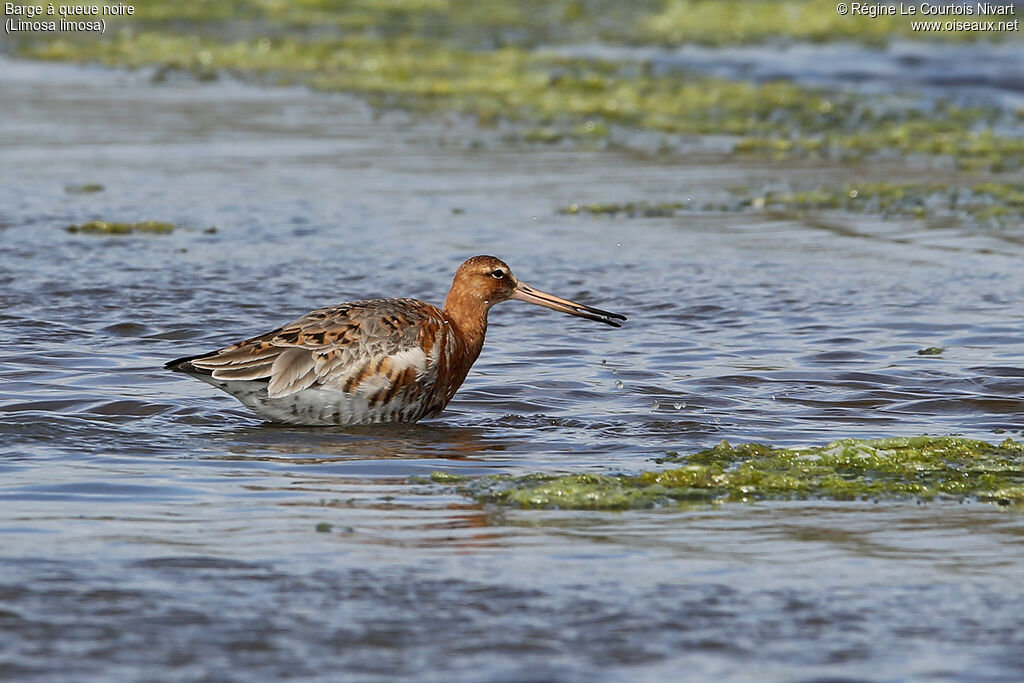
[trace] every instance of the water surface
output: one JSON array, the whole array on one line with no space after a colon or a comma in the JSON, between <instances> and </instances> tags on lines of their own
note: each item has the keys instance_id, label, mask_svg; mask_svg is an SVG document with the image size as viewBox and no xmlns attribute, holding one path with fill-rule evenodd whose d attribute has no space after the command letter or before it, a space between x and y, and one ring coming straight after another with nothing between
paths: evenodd
<instances>
[{"instance_id":1,"label":"water surface","mask_svg":"<svg viewBox=\"0 0 1024 683\"><path fill-rule=\"evenodd\" d=\"M723 439L791 445L843 438L953 433L995 441L1022 434L1024 397L1024 241L1019 230L848 215L704 214L638 220L558 213L571 202L700 200L742 184L862 180L882 167L746 164L709 154L669 160L558 148L520 149L459 121L423 121L373 111L352 98L230 83L150 82L146 74L4 61L0 63L0 345L0 471L0 624L0 673L12 678L226 680L274 677L446 680L873 679L1017 680L1024 665L1024 599L1020 591L1024 522L1019 514L975 503L794 502L619 513L498 510L408 482L439 468L463 474L640 470L667 450L697 450ZM444 416L415 426L339 430L268 426L216 389L160 369L168 358L211 349L269 329L317 306L355 298L400 295L440 302L458 262L478 252L499 255L526 283L631 316L619 330L512 302L493 310L487 348ZM169 235L99 236L67 233L65 226L90 220L168 220L182 227ZM101 183L101 193L69 194L65 186Z\"/></svg>"},{"instance_id":2,"label":"water surface","mask_svg":"<svg viewBox=\"0 0 1024 683\"><path fill-rule=\"evenodd\" d=\"M968 107L984 106L1014 110L1024 106L1024 74L1018 67L1024 56L1024 44L1013 39L1002 42L980 42L957 44L902 40L892 40L882 47L843 42L803 43L716 47L687 44L672 49L644 46L576 45L547 48L551 52L568 56L607 60L645 61L655 73L686 69L722 78L748 80L760 83L775 80L786 80L813 87L853 91L900 101L909 93L926 96L923 100L933 104L936 100Z\"/></svg>"}]
</instances>

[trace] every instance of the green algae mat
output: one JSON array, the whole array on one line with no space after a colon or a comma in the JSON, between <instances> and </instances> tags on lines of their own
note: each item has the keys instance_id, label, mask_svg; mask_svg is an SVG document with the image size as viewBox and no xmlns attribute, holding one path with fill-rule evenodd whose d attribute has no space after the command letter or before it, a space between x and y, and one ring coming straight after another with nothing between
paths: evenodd
<instances>
[{"instance_id":1,"label":"green algae mat","mask_svg":"<svg viewBox=\"0 0 1024 683\"><path fill-rule=\"evenodd\" d=\"M692 212L729 213L757 211L789 217L810 212L840 211L857 214L904 217L919 219L952 218L966 224L988 224L1000 226L1018 226L1024 218L1024 184L986 182L970 184L928 183L858 183L838 185L819 185L798 189L784 189L735 187L730 189L730 197L724 201L698 202L690 200L653 203L647 202L617 202L586 204L573 203L559 209L560 213L572 215L584 214L635 218L672 217Z\"/></svg>"},{"instance_id":2,"label":"green algae mat","mask_svg":"<svg viewBox=\"0 0 1024 683\"><path fill-rule=\"evenodd\" d=\"M775 448L759 444L731 445L726 442L691 455L669 454L658 462L678 465L667 469L647 471L636 474L590 474L463 477L436 471L431 477L433 484L443 484L480 502L523 508L607 510L795 499L858 500L870 499L955 500L971 499L1007 506L1024 507L1024 442L1008 439L997 445L962 437L922 437L863 440L849 439L811 448Z\"/></svg>"},{"instance_id":3,"label":"green algae mat","mask_svg":"<svg viewBox=\"0 0 1024 683\"><path fill-rule=\"evenodd\" d=\"M121 235L135 233L166 234L175 231L175 225L161 221L143 221L131 223L94 220L83 223L67 226L66 231L73 233L79 233L105 235Z\"/></svg>"},{"instance_id":4,"label":"green algae mat","mask_svg":"<svg viewBox=\"0 0 1024 683\"><path fill-rule=\"evenodd\" d=\"M1024 112L957 106L944 102L923 106L863 93L803 87L786 81L755 83L676 70L665 73L642 61L560 57L542 48L590 43L669 46L697 43L722 47L770 41L853 41L880 45L893 38L950 41L1020 41L1021 31L914 33L901 17L840 17L831 3L790 1L781 3L688 1L622 3L605 0L566 0L480 3L467 0L362 0L353 2L241 0L184 3L156 0L138 4L133 16L112 19L107 34L16 31L12 40L16 54L33 58L96 62L129 67L156 66L156 81L178 71L211 81L223 74L359 94L381 108L395 107L422 113L453 112L470 117L483 125L510 124L521 143L563 142L632 148L639 133L676 137L712 135L732 137L731 154L773 159L818 158L847 161L869 158L945 158L960 170L1015 171L1024 165Z\"/></svg>"}]
</instances>

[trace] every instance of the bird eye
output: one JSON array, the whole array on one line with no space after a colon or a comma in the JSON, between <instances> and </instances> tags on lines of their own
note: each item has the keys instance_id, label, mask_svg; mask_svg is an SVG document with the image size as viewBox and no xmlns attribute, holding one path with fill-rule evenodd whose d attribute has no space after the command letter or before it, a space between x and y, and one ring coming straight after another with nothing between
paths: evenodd
<instances>
[{"instance_id":1,"label":"bird eye","mask_svg":"<svg viewBox=\"0 0 1024 683\"><path fill-rule=\"evenodd\" d=\"M506 272L502 269L495 269L491 274L494 278L498 279L502 279L506 276Z\"/></svg>"}]
</instances>

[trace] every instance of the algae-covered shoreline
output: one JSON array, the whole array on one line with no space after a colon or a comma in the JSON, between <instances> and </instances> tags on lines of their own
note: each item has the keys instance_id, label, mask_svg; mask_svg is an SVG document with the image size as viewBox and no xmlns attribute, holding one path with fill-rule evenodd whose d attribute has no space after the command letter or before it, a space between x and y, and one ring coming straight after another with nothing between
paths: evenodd
<instances>
[{"instance_id":1,"label":"algae-covered shoreline","mask_svg":"<svg viewBox=\"0 0 1024 683\"><path fill-rule=\"evenodd\" d=\"M1024 507L1024 443L1009 438L997 445L974 439L923 436L910 438L848 439L821 446L798 448L775 448L761 444L731 445L725 442L691 455L672 453L658 461L680 466L631 474L587 474L557 475L538 473L517 476L497 475L468 478L444 472L433 473L431 482L447 486L482 503L522 508L606 510L686 506L771 500L822 499L842 501L882 499L913 500L974 500L1006 506Z\"/></svg>"},{"instance_id":2,"label":"algae-covered shoreline","mask_svg":"<svg viewBox=\"0 0 1024 683\"><path fill-rule=\"evenodd\" d=\"M278 3L257 0L179 4L161 0L138 6L135 16L113 22L108 35L41 33L19 35L15 53L31 58L95 62L126 67L155 67L159 78L176 71L211 80L223 73L274 83L300 83L320 90L358 93L379 108L401 108L419 113L456 112L487 126L500 122L512 125L520 142L647 148L646 134L661 135L660 153L679 153L680 140L696 135L725 139L727 152L742 158L818 158L841 162L897 156L918 164L946 158L957 170L1016 171L1024 164L1024 111L921 103L862 93L802 86L782 80L759 83L680 70L665 73L646 62L562 57L536 47L592 41L668 45L688 43L726 45L779 40L855 40L877 45L893 38L922 38L897 17L843 17L821 3L649 2L635 4L574 0L479 5L461 0L427 0L399 4L375 0L340 4L322 2ZM951 31L928 34L929 40L1019 40L1019 31L986 33Z\"/></svg>"}]
</instances>

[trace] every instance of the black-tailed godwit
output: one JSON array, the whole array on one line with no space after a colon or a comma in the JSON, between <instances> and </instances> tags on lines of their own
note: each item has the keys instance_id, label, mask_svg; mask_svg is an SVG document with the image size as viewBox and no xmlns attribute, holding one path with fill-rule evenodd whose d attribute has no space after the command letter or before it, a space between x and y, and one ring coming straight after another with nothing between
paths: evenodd
<instances>
[{"instance_id":1,"label":"black-tailed godwit","mask_svg":"<svg viewBox=\"0 0 1024 683\"><path fill-rule=\"evenodd\" d=\"M213 352L171 361L164 367L189 374L227 392L269 421L306 425L350 425L389 422L411 422L438 415L452 399L483 347L489 308L502 301L516 299L618 327L626 316L593 308L533 289L518 280L503 261L491 256L476 256L465 261L457 270L442 309L416 299L392 298L350 302L315 310L282 327Z\"/></svg>"}]
</instances>

